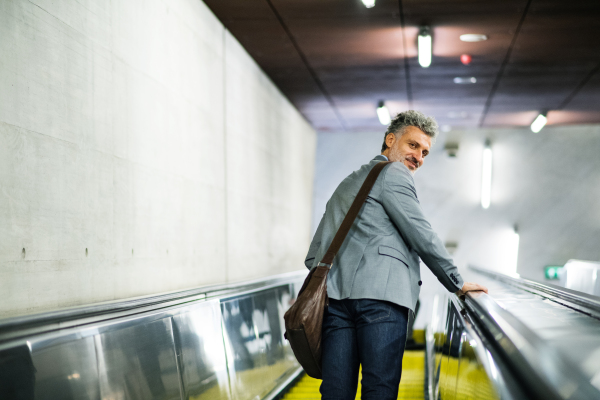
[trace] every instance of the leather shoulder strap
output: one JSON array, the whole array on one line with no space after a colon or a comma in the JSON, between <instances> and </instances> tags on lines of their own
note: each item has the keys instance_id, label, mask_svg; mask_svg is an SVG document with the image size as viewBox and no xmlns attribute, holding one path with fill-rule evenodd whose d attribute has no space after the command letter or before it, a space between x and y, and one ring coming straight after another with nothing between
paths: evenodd
<instances>
[{"instance_id":1,"label":"leather shoulder strap","mask_svg":"<svg viewBox=\"0 0 600 400\"><path fill-rule=\"evenodd\" d=\"M390 161L381 161L372 168L360 189L345 217L329 247L321 261L320 264L325 264L331 266L335 257L342 245L362 206L369 194L380 173L384 167L391 163Z\"/></svg>"}]
</instances>

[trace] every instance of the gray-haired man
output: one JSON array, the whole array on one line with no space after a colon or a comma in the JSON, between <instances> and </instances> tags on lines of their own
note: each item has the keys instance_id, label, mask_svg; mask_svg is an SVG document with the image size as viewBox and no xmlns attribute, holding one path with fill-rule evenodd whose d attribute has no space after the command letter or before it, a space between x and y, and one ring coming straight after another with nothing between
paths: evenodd
<instances>
[{"instance_id":1,"label":"gray-haired man","mask_svg":"<svg viewBox=\"0 0 600 400\"><path fill-rule=\"evenodd\" d=\"M324 315L322 346L323 367L322 399L354 399L357 389L359 365L362 365L362 400L397 399L405 344L409 310L414 310L420 291L419 257L428 266L447 290L461 294L468 291L488 290L483 286L463 281L445 248L423 215L414 186L413 175L422 165L437 134L437 125L434 120L417 111L408 111L397 115L388 127L382 148L382 153L343 180L327 204L326 211L317 229L305 261L307 268L314 268L322 258L369 171L380 161L393 161L380 174L334 262L329 274L327 287L330 303Z\"/></svg>"}]
</instances>

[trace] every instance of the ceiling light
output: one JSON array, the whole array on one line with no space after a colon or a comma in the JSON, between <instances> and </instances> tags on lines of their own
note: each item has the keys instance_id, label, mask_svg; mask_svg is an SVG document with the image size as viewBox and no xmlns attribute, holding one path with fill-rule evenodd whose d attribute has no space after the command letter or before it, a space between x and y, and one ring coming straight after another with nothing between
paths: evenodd
<instances>
[{"instance_id":1,"label":"ceiling light","mask_svg":"<svg viewBox=\"0 0 600 400\"><path fill-rule=\"evenodd\" d=\"M421 27L418 37L418 61L422 68L426 68L430 66L432 59L432 39L429 27Z\"/></svg>"},{"instance_id":2,"label":"ceiling light","mask_svg":"<svg viewBox=\"0 0 600 400\"><path fill-rule=\"evenodd\" d=\"M382 125L386 125L390 124L391 120L390 114L388 109L385 105L383 101L380 101L378 105L377 112L378 117L380 122Z\"/></svg>"},{"instance_id":3,"label":"ceiling light","mask_svg":"<svg viewBox=\"0 0 600 400\"><path fill-rule=\"evenodd\" d=\"M464 35L460 35L460 40L466 42L475 42L484 41L488 39L486 35L482 34L462 34Z\"/></svg>"},{"instance_id":4,"label":"ceiling light","mask_svg":"<svg viewBox=\"0 0 600 400\"><path fill-rule=\"evenodd\" d=\"M375 0L362 0L362 1L366 8L370 8L374 7L375 3Z\"/></svg>"},{"instance_id":5,"label":"ceiling light","mask_svg":"<svg viewBox=\"0 0 600 400\"><path fill-rule=\"evenodd\" d=\"M476 78L474 77L455 77L453 81L454 81L455 84L473 84L477 82Z\"/></svg>"},{"instance_id":6,"label":"ceiling light","mask_svg":"<svg viewBox=\"0 0 600 400\"><path fill-rule=\"evenodd\" d=\"M487 140L483 152L482 175L481 194L481 204L482 208L487 209L489 208L491 201L491 193L492 171L492 155L491 144Z\"/></svg>"},{"instance_id":7,"label":"ceiling light","mask_svg":"<svg viewBox=\"0 0 600 400\"><path fill-rule=\"evenodd\" d=\"M547 119L546 113L542 113L538 115L536 119L532 122L531 127L532 132L536 133L540 132L545 125L546 125Z\"/></svg>"}]
</instances>

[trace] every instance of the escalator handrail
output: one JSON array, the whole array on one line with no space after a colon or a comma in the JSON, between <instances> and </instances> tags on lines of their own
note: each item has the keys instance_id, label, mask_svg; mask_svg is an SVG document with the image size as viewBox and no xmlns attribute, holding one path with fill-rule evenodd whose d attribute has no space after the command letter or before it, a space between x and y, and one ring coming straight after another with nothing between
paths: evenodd
<instances>
[{"instance_id":1,"label":"escalator handrail","mask_svg":"<svg viewBox=\"0 0 600 400\"><path fill-rule=\"evenodd\" d=\"M465 297L466 308L476 322L480 326L488 333L489 337L505 357L522 382L540 398L551 399L595 399L600 398L600 391L594 387L580 369L563 356L560 352L550 346L522 322L502 307L490 296L482 292L469 292Z\"/></svg>"},{"instance_id":2,"label":"escalator handrail","mask_svg":"<svg viewBox=\"0 0 600 400\"><path fill-rule=\"evenodd\" d=\"M495 387L499 398L504 400L529 399L529 397L524 391L521 384L516 381L510 374L504 373L511 370L499 353L497 346L493 346L488 338L491 335L486 335L478 324L474 321L477 317L471 313L467 312L464 302L459 300L458 296L450 295L450 302L455 310L457 318L461 319L465 330L469 338L469 345L474 350L478 357L478 361L484 369L488 377Z\"/></svg>"},{"instance_id":3,"label":"escalator handrail","mask_svg":"<svg viewBox=\"0 0 600 400\"><path fill-rule=\"evenodd\" d=\"M474 266L469 266L469 269L498 281L508 284L541 296L548 299L576 310L592 316L596 318L600 318L600 297L595 296L558 286L542 283L527 279L514 277L505 274Z\"/></svg>"},{"instance_id":4,"label":"escalator handrail","mask_svg":"<svg viewBox=\"0 0 600 400\"><path fill-rule=\"evenodd\" d=\"M303 279L307 275L306 271L301 270L243 282L206 286L192 289L106 302L99 303L22 316L0 319L0 344L14 340L18 338L45 333L60 329L92 324L116 318L150 312L176 306L204 300L241 295L248 292L262 290Z\"/></svg>"}]
</instances>

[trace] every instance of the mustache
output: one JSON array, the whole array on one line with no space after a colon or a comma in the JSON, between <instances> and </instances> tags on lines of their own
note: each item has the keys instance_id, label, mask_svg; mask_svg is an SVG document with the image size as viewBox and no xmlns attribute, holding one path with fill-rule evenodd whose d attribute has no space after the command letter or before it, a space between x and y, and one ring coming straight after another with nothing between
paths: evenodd
<instances>
[{"instance_id":1,"label":"mustache","mask_svg":"<svg viewBox=\"0 0 600 400\"><path fill-rule=\"evenodd\" d=\"M418 169L419 168L419 164L417 160L415 159L417 158L411 157L407 157L404 159L410 161L415 164L415 169Z\"/></svg>"}]
</instances>

